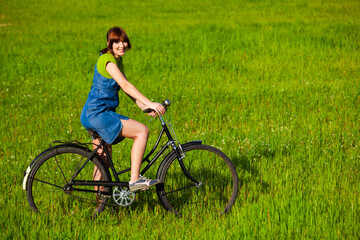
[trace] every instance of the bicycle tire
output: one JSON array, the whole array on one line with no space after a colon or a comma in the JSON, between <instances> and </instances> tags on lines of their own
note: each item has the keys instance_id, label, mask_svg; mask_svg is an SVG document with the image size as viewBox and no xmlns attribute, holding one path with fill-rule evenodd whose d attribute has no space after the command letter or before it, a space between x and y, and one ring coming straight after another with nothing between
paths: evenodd
<instances>
[{"instance_id":1,"label":"bicycle tire","mask_svg":"<svg viewBox=\"0 0 360 240\"><path fill-rule=\"evenodd\" d=\"M75 172L91 155L91 151L81 146L63 146L59 145L45 154L34 164L29 174L26 191L29 204L32 210L39 213L47 214L54 211L60 211L64 214L68 213L75 214L83 212L92 211L92 217L96 217L103 210L108 199L103 196L97 200L95 192L83 192L74 190L70 192L64 190L64 186L68 183ZM101 160L95 154L92 158L79 173L75 180L92 180L93 171L95 166L100 170L104 181L111 181L110 173ZM94 186L75 186L79 189L90 190L94 190ZM104 192L111 193L111 187L104 187Z\"/></svg>"},{"instance_id":2,"label":"bicycle tire","mask_svg":"<svg viewBox=\"0 0 360 240\"><path fill-rule=\"evenodd\" d=\"M186 177L180 166L179 162L174 160L178 158L174 151L167 155L159 167L157 177L162 182L157 187L157 194L164 208L170 212L172 212L179 216L186 214L190 214L193 216L204 216L204 214L213 212L217 215L223 215L229 211L235 202L239 189L239 179L235 167L229 158L220 150L211 146L199 144L184 144L182 147L186 157L182 160L186 168L192 177L201 182L201 186L194 184L190 179Z\"/></svg>"}]
</instances>

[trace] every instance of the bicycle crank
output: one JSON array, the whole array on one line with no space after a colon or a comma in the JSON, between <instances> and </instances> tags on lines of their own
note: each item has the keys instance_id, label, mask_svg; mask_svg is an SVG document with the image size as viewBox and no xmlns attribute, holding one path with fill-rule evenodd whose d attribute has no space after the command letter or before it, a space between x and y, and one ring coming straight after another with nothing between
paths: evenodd
<instances>
[{"instance_id":1,"label":"bicycle crank","mask_svg":"<svg viewBox=\"0 0 360 240\"><path fill-rule=\"evenodd\" d=\"M113 193L113 198L116 203L120 206L125 207L130 206L135 200L136 195L134 192L130 192L129 189L130 188L118 186L114 188Z\"/></svg>"}]
</instances>

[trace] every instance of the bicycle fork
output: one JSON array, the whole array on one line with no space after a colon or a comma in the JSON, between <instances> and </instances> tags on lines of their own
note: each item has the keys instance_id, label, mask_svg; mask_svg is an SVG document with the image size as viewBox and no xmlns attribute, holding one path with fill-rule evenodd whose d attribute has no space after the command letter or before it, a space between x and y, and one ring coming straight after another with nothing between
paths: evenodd
<instances>
[{"instance_id":1,"label":"bicycle fork","mask_svg":"<svg viewBox=\"0 0 360 240\"><path fill-rule=\"evenodd\" d=\"M190 173L185 166L183 159L186 157L184 152L179 142L177 147L174 141L172 141L171 145L173 149L176 153L177 157L177 159L183 172L187 178L193 182L196 186L200 186L202 185L201 182L200 182L193 177L192 177Z\"/></svg>"},{"instance_id":2,"label":"bicycle fork","mask_svg":"<svg viewBox=\"0 0 360 240\"><path fill-rule=\"evenodd\" d=\"M169 124L174 135L175 139L175 141L173 138L167 126L164 121L162 116L159 116L161 122L164 130L170 142L170 144L172 148L175 152L177 156L177 158L183 172L188 179L189 179L196 184L195 185L199 186L202 184L201 183L191 176L190 172L186 169L184 162L182 160L185 158L185 154L179 142L176 137L174 129L173 129L171 124ZM175 142L176 140L176 144Z\"/></svg>"}]
</instances>

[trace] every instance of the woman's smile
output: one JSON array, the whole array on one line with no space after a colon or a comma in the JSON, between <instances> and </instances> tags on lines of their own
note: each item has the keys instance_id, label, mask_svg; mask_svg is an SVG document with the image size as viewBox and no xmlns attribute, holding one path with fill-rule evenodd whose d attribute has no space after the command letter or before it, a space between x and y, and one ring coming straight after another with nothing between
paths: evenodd
<instances>
[{"instance_id":1,"label":"woman's smile","mask_svg":"<svg viewBox=\"0 0 360 240\"><path fill-rule=\"evenodd\" d=\"M113 51L116 58L120 56L123 56L126 52L126 51L128 44L127 42L120 42L122 41L113 43Z\"/></svg>"}]
</instances>

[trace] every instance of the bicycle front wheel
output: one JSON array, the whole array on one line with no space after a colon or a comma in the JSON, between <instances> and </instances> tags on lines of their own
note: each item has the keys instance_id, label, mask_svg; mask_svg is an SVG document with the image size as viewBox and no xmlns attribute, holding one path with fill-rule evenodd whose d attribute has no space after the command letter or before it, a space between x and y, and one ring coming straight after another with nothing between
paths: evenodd
<instances>
[{"instance_id":1,"label":"bicycle front wheel","mask_svg":"<svg viewBox=\"0 0 360 240\"><path fill-rule=\"evenodd\" d=\"M85 211L87 214L90 210L94 217L104 210L107 197L103 194L95 193L95 189L98 191L99 187L89 186L73 186L70 181L74 174L83 166L84 168L81 170L74 180L88 181L92 181L95 167L100 171L103 181L112 181L109 172L102 162L97 156L93 156L84 167L83 165L90 158L91 152L79 146L59 146L51 150L38 160L30 171L27 183L27 196L29 204L33 211L45 214L52 212L58 212L64 214L78 214ZM112 188L100 186L100 190L110 193Z\"/></svg>"},{"instance_id":2,"label":"bicycle front wheel","mask_svg":"<svg viewBox=\"0 0 360 240\"><path fill-rule=\"evenodd\" d=\"M169 211L181 216L187 213L196 216L203 216L207 213L218 215L222 215L229 211L236 199L239 189L239 179L235 167L227 156L220 150L207 145L197 144L184 144L183 149L186 157L182 160L187 171L193 180L187 177L180 165L176 154L173 152L166 157L160 166L158 171L157 178L161 180L162 184L157 185L157 194L164 207Z\"/></svg>"}]
</instances>

